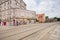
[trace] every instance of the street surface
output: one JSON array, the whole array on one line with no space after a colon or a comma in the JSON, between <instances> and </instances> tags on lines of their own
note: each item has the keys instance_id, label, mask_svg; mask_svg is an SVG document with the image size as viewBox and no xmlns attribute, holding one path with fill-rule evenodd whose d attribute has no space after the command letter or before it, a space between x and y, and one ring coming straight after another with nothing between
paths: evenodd
<instances>
[{"instance_id":1,"label":"street surface","mask_svg":"<svg viewBox=\"0 0 60 40\"><path fill-rule=\"evenodd\" d=\"M60 24L53 25L52 27L50 27L50 29L49 28L46 28L46 29L39 31L37 33L34 34L25 38L22 38L22 40L60 40ZM52 29L52 27L56 27ZM44 31L46 31L44 32ZM45 33L47 33L45 34ZM48 30L49 30L49 31ZM47 32L48 31L48 32ZM21 39L20 39L21 40Z\"/></svg>"},{"instance_id":2,"label":"street surface","mask_svg":"<svg viewBox=\"0 0 60 40\"><path fill-rule=\"evenodd\" d=\"M60 23L58 22L53 22L51 23L39 23L26 25L14 26L10 26L12 27L8 26L4 27L5 26L2 27L1 25L0 30L0 40L59 40L60 38Z\"/></svg>"},{"instance_id":3,"label":"street surface","mask_svg":"<svg viewBox=\"0 0 60 40\"><path fill-rule=\"evenodd\" d=\"M49 40L60 40L60 23L56 28L51 34L49 37Z\"/></svg>"}]
</instances>

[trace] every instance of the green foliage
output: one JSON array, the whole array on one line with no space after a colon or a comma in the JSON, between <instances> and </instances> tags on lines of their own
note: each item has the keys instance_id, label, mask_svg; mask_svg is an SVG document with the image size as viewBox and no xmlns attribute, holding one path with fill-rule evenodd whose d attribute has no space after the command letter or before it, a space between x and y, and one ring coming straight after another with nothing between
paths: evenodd
<instances>
[{"instance_id":1,"label":"green foliage","mask_svg":"<svg viewBox=\"0 0 60 40\"><path fill-rule=\"evenodd\" d=\"M47 16L44 18L48 19L50 17Z\"/></svg>"},{"instance_id":2,"label":"green foliage","mask_svg":"<svg viewBox=\"0 0 60 40\"><path fill-rule=\"evenodd\" d=\"M54 19L57 19L57 17L54 17Z\"/></svg>"},{"instance_id":3,"label":"green foliage","mask_svg":"<svg viewBox=\"0 0 60 40\"><path fill-rule=\"evenodd\" d=\"M60 18L57 18L57 21L60 21Z\"/></svg>"},{"instance_id":4,"label":"green foliage","mask_svg":"<svg viewBox=\"0 0 60 40\"><path fill-rule=\"evenodd\" d=\"M56 17L53 18L58 20L56 21L60 21L60 18Z\"/></svg>"}]
</instances>

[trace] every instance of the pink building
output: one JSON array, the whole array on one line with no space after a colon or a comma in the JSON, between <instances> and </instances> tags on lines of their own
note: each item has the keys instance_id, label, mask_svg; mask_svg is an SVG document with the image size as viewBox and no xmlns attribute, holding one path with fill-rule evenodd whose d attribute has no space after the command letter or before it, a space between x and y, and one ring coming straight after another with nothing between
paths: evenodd
<instances>
[{"instance_id":1,"label":"pink building","mask_svg":"<svg viewBox=\"0 0 60 40\"><path fill-rule=\"evenodd\" d=\"M38 21L41 22L45 22L45 14L37 14L38 18Z\"/></svg>"}]
</instances>

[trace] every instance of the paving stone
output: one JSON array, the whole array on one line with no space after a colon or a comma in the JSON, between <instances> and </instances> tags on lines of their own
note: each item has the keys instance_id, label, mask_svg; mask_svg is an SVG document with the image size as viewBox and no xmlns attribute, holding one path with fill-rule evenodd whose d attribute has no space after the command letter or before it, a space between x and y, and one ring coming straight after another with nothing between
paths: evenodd
<instances>
[{"instance_id":1,"label":"paving stone","mask_svg":"<svg viewBox=\"0 0 60 40\"><path fill-rule=\"evenodd\" d=\"M60 40L60 27L58 25L57 27L51 34L49 38L49 40Z\"/></svg>"}]
</instances>

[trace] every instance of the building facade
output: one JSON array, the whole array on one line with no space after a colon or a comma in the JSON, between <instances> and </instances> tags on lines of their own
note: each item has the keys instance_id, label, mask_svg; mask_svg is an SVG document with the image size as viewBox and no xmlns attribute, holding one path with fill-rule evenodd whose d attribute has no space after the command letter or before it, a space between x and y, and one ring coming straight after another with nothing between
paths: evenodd
<instances>
[{"instance_id":1,"label":"building facade","mask_svg":"<svg viewBox=\"0 0 60 40\"><path fill-rule=\"evenodd\" d=\"M43 13L41 14L37 14L38 21L42 23L46 22L45 21L45 14Z\"/></svg>"},{"instance_id":2,"label":"building facade","mask_svg":"<svg viewBox=\"0 0 60 40\"><path fill-rule=\"evenodd\" d=\"M19 21L22 19L24 21L25 20L29 20L27 21L31 20L35 20L36 18L36 12L35 11L31 11L26 9L26 5L23 0L0 0L0 20L1 18L4 22L4 20L10 21L14 20Z\"/></svg>"}]
</instances>

